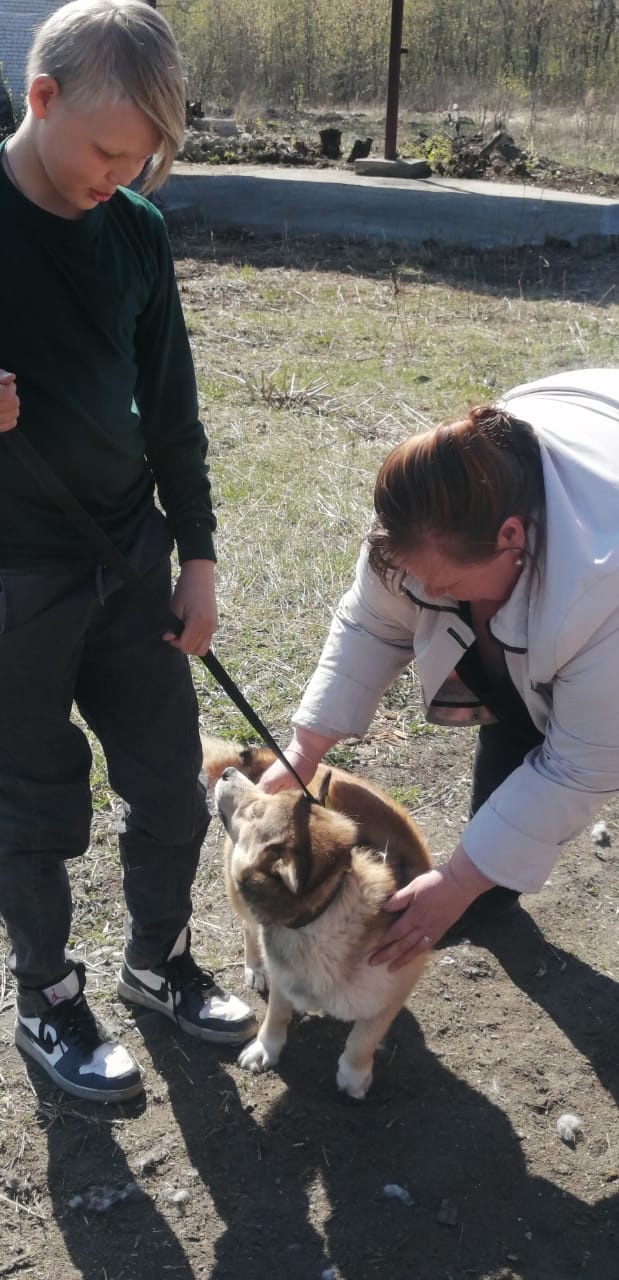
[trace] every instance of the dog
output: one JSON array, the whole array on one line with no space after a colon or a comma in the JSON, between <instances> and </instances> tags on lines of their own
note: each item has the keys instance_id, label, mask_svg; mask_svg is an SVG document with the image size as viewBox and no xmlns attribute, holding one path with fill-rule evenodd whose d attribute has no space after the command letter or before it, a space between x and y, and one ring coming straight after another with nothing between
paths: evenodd
<instances>
[{"instance_id":1,"label":"dog","mask_svg":"<svg viewBox=\"0 0 619 1280\"><path fill-rule=\"evenodd\" d=\"M381 908L394 892L431 866L430 858L420 832L408 812L375 786L339 769L320 765L310 786L315 804L297 789L268 794L255 785L275 758L270 750L204 738L204 770L214 790L216 807L227 834L224 856L225 883L230 902L244 925L246 982L259 990L269 989L267 1012L256 1039L241 1051L239 1063L256 1074L275 1066L286 1042L291 1013L320 1010L353 1025L338 1063L337 1086L353 1098L362 1100L371 1085L375 1050L421 974L427 955L418 956L402 968L390 973L386 964L370 967L369 956L379 945L389 921Z\"/></svg>"}]
</instances>

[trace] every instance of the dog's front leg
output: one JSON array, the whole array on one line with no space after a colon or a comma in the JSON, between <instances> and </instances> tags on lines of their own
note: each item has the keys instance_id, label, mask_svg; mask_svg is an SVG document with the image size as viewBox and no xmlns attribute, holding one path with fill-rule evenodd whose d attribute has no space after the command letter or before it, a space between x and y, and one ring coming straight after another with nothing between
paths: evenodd
<instances>
[{"instance_id":1,"label":"dog's front leg","mask_svg":"<svg viewBox=\"0 0 619 1280\"><path fill-rule=\"evenodd\" d=\"M347 1093L350 1097L360 1100L364 1098L372 1084L374 1052L398 1010L390 1006L371 1019L357 1019L349 1035L343 1052L338 1061L337 1084L339 1089Z\"/></svg>"},{"instance_id":2,"label":"dog's front leg","mask_svg":"<svg viewBox=\"0 0 619 1280\"><path fill-rule=\"evenodd\" d=\"M261 942L261 931L260 927L244 919L243 923L244 943L244 970L245 986L264 994L268 991L269 983Z\"/></svg>"},{"instance_id":3,"label":"dog's front leg","mask_svg":"<svg viewBox=\"0 0 619 1280\"><path fill-rule=\"evenodd\" d=\"M240 1066L257 1074L276 1065L286 1041L288 1026L292 1015L293 1007L275 984L271 983L266 1015L256 1039L243 1049L238 1059Z\"/></svg>"}]
</instances>

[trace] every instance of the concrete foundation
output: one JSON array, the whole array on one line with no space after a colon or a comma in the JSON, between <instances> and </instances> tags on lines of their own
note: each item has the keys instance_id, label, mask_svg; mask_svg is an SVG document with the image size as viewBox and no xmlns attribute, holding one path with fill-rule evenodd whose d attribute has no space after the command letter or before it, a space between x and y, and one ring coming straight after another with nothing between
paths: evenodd
<instances>
[{"instance_id":1,"label":"concrete foundation","mask_svg":"<svg viewBox=\"0 0 619 1280\"><path fill-rule=\"evenodd\" d=\"M279 169L254 166L217 166L177 164L156 199L171 229L190 229L219 232L246 232L266 235L311 236L421 245L427 242L481 248L542 245L549 241L561 241L579 248L602 249L619 236L619 201L518 184L471 181L434 177L422 180L362 176L332 169Z\"/></svg>"}]
</instances>

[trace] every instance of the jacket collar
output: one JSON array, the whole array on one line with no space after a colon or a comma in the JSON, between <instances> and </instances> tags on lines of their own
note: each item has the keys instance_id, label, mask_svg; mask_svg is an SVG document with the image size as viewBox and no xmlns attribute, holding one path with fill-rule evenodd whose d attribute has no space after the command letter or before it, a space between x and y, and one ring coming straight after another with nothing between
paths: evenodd
<instances>
[{"instance_id":1,"label":"jacket collar","mask_svg":"<svg viewBox=\"0 0 619 1280\"><path fill-rule=\"evenodd\" d=\"M417 579L409 576L403 581L399 591L405 595L417 606L433 612L444 612L458 615L460 611L458 602L448 597L434 598L430 601L423 594L420 583Z\"/></svg>"},{"instance_id":2,"label":"jacket collar","mask_svg":"<svg viewBox=\"0 0 619 1280\"><path fill-rule=\"evenodd\" d=\"M536 571L534 563L529 558L510 596L489 621L489 629L492 636L504 649L511 652L526 653L528 649L528 625L532 578Z\"/></svg>"}]
</instances>

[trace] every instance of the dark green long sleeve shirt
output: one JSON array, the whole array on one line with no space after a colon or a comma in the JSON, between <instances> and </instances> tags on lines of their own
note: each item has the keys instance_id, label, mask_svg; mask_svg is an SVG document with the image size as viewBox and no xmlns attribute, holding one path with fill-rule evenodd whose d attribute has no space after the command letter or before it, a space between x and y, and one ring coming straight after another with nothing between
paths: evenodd
<instances>
[{"instance_id":1,"label":"dark green long sleeve shirt","mask_svg":"<svg viewBox=\"0 0 619 1280\"><path fill-rule=\"evenodd\" d=\"M0 367L15 373L21 409L17 430L23 431L122 552L129 549L153 508L155 487L181 558L215 559L212 534L215 527L206 462L207 441L198 413L194 370L176 285L171 253L163 218L150 202L122 188L111 199L73 222L45 212L14 189L0 164ZM12 455L4 435L0 435L0 568L50 572L85 566L97 558Z\"/></svg>"}]
</instances>

